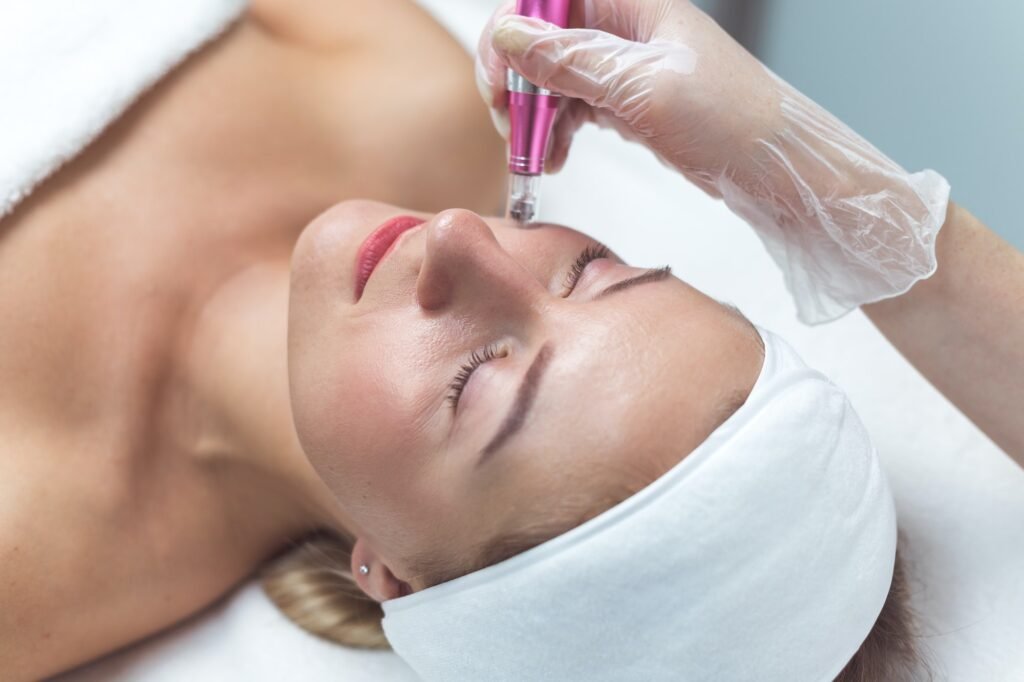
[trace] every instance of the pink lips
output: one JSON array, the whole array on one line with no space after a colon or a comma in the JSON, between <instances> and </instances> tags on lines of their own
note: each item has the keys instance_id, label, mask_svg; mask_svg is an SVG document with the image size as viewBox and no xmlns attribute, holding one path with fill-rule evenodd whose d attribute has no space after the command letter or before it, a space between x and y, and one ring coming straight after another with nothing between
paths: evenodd
<instances>
[{"instance_id":1,"label":"pink lips","mask_svg":"<svg viewBox=\"0 0 1024 682\"><path fill-rule=\"evenodd\" d=\"M356 283L355 288L356 300L359 300L370 277L377 266L392 249L401 234L424 223L423 219L410 216L399 216L389 220L380 226L369 235L359 248L356 263Z\"/></svg>"}]
</instances>

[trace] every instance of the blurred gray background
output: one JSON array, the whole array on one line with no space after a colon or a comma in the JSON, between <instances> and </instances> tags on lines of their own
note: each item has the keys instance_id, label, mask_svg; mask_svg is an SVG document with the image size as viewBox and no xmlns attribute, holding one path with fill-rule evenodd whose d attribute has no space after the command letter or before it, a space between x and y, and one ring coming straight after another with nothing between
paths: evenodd
<instances>
[{"instance_id":1,"label":"blurred gray background","mask_svg":"<svg viewBox=\"0 0 1024 682\"><path fill-rule=\"evenodd\" d=\"M1019 249L1024 250L1024 221L1020 220L1024 201L1024 0L986 0L977 3L958 0L861 0L854 2L811 0L694 0L779 75L824 106L910 171L933 167L951 181L953 197Z\"/></svg>"}]
</instances>

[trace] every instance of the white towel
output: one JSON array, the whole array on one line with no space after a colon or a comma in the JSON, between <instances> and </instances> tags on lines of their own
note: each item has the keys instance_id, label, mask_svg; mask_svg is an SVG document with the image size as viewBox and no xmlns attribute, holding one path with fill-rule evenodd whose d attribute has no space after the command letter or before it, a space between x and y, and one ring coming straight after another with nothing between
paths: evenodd
<instances>
[{"instance_id":1,"label":"white towel","mask_svg":"<svg viewBox=\"0 0 1024 682\"><path fill-rule=\"evenodd\" d=\"M136 100L142 93L191 53L225 28L244 8L246 0L0 0L0 89L4 93L0 113L0 218L7 214L39 184L92 141Z\"/></svg>"}]
</instances>

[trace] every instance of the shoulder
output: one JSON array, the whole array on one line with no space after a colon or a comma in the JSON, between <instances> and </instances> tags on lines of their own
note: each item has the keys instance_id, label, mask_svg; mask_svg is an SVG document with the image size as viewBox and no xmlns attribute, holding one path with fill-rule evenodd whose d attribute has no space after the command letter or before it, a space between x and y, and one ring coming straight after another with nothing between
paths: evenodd
<instances>
[{"instance_id":1,"label":"shoulder","mask_svg":"<svg viewBox=\"0 0 1024 682\"><path fill-rule=\"evenodd\" d=\"M249 18L277 40L295 48L301 58L291 60L302 72L304 110L324 149L336 159L334 166L344 176L339 185L377 188L377 199L432 211L456 205L487 213L500 207L504 177L505 148L476 89L472 57L428 12L410 0L254 0Z\"/></svg>"},{"instance_id":2,"label":"shoulder","mask_svg":"<svg viewBox=\"0 0 1024 682\"><path fill-rule=\"evenodd\" d=\"M346 48L354 44L365 43L375 36L382 41L392 41L395 33L402 34L417 30L442 36L447 35L426 12L411 0L250 0L249 17L274 35L285 41L322 51Z\"/></svg>"}]
</instances>

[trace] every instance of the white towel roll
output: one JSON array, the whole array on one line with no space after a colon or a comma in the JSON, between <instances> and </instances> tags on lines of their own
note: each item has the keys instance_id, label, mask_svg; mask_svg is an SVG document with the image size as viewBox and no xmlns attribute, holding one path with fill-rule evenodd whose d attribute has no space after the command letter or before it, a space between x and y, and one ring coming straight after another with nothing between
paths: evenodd
<instances>
[{"instance_id":1,"label":"white towel roll","mask_svg":"<svg viewBox=\"0 0 1024 682\"><path fill-rule=\"evenodd\" d=\"M223 30L245 8L245 0L0 0L0 91L4 92L0 114L0 218L7 214L39 184L91 142L139 96L193 51Z\"/></svg>"}]
</instances>

